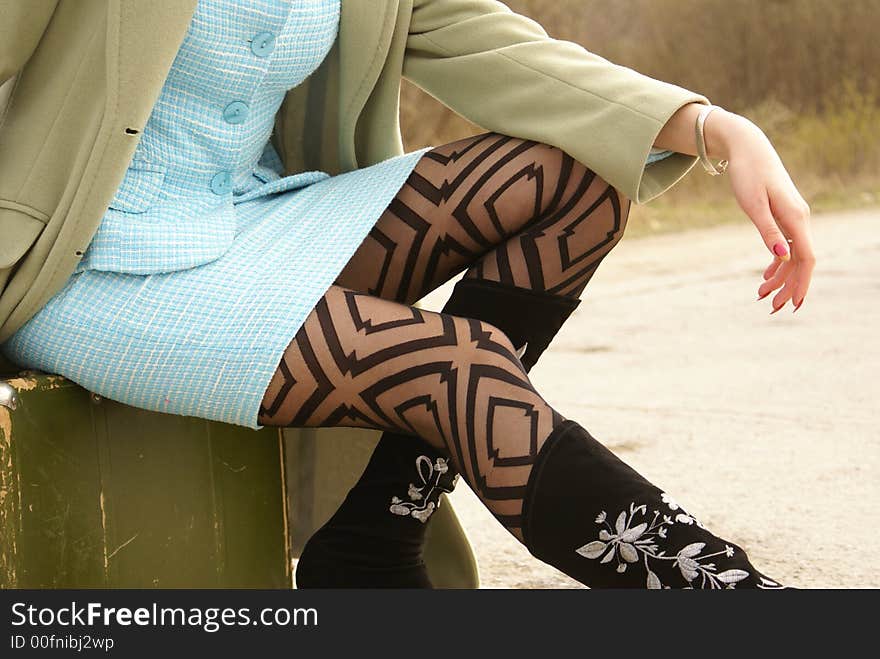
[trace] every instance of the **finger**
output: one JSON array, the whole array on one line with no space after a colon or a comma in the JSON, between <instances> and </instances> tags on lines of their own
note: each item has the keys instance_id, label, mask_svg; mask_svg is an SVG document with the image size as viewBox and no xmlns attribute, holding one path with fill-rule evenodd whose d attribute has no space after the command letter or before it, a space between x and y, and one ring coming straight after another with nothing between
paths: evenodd
<instances>
[{"instance_id":1,"label":"finger","mask_svg":"<svg viewBox=\"0 0 880 659\"><path fill-rule=\"evenodd\" d=\"M794 291L795 279L791 278L786 280L782 288L774 297L772 302L773 310L769 313L773 314L780 310L791 298Z\"/></svg>"},{"instance_id":2,"label":"finger","mask_svg":"<svg viewBox=\"0 0 880 659\"><path fill-rule=\"evenodd\" d=\"M759 232L767 248L773 256L785 261L790 260L790 252L786 238L776 221L771 211L770 204L766 189L763 189L760 195L752 196L750 202L743 205L743 210L747 213Z\"/></svg>"},{"instance_id":3,"label":"finger","mask_svg":"<svg viewBox=\"0 0 880 659\"><path fill-rule=\"evenodd\" d=\"M795 267L795 271L789 279L787 283L791 288L791 295L790 299L793 306L793 312L797 311L803 301L805 294L804 286L809 286L809 280L805 281L803 278L799 267Z\"/></svg>"},{"instance_id":4,"label":"finger","mask_svg":"<svg viewBox=\"0 0 880 659\"><path fill-rule=\"evenodd\" d=\"M774 260L768 266L763 273L763 279L766 280L773 276L778 268L782 261L778 258L774 256Z\"/></svg>"},{"instance_id":5,"label":"finger","mask_svg":"<svg viewBox=\"0 0 880 659\"><path fill-rule=\"evenodd\" d=\"M784 227L792 238L791 251L792 259L796 266L793 276L795 280L793 283L792 300L796 310L802 304L810 283L816 260L813 246L812 233L809 221L809 207L805 202L798 204L792 203L786 205L785 210L776 214L779 224Z\"/></svg>"},{"instance_id":6,"label":"finger","mask_svg":"<svg viewBox=\"0 0 880 659\"><path fill-rule=\"evenodd\" d=\"M792 261L786 261L781 264L772 277L761 284L758 290L758 300L762 299L778 288L783 285L794 265Z\"/></svg>"},{"instance_id":7,"label":"finger","mask_svg":"<svg viewBox=\"0 0 880 659\"><path fill-rule=\"evenodd\" d=\"M808 291L812 277L813 270L815 265L815 259L810 260L803 260L799 261L796 274L797 280L797 284L795 292L793 296L792 301L795 307L795 311L802 305Z\"/></svg>"},{"instance_id":8,"label":"finger","mask_svg":"<svg viewBox=\"0 0 880 659\"><path fill-rule=\"evenodd\" d=\"M780 230L784 232L788 239L790 253L797 259L809 262L815 260L810 223L810 207L797 191L792 184L791 189L778 190L774 188L767 188L770 199L771 212Z\"/></svg>"}]
</instances>

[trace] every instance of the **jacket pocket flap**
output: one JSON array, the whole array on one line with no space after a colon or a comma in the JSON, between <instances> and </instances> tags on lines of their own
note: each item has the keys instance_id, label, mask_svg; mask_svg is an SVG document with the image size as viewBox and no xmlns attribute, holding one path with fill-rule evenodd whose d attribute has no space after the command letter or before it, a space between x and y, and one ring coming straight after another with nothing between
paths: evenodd
<instances>
[{"instance_id":1,"label":"jacket pocket flap","mask_svg":"<svg viewBox=\"0 0 880 659\"><path fill-rule=\"evenodd\" d=\"M0 270L10 268L17 263L32 246L46 225L39 220L23 213L9 209L0 208L0 256Z\"/></svg>"},{"instance_id":2,"label":"jacket pocket flap","mask_svg":"<svg viewBox=\"0 0 880 659\"><path fill-rule=\"evenodd\" d=\"M140 213L148 211L158 198L162 190L166 172L166 168L161 165L137 162L130 165L121 184L109 205L110 208L131 213Z\"/></svg>"}]
</instances>

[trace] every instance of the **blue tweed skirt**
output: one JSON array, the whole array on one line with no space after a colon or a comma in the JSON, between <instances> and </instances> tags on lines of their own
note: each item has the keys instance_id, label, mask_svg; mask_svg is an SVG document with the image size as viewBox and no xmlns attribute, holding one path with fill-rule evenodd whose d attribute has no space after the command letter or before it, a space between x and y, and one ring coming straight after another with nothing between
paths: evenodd
<instances>
[{"instance_id":1,"label":"blue tweed skirt","mask_svg":"<svg viewBox=\"0 0 880 659\"><path fill-rule=\"evenodd\" d=\"M140 408L221 421L260 430L258 412L264 394L284 352L312 309L336 278L429 147L324 179L301 188L236 204L241 230L224 256L205 264L182 270L144 275L91 269L73 273L62 289L0 347L7 357L23 367L64 375L92 392Z\"/></svg>"}]
</instances>

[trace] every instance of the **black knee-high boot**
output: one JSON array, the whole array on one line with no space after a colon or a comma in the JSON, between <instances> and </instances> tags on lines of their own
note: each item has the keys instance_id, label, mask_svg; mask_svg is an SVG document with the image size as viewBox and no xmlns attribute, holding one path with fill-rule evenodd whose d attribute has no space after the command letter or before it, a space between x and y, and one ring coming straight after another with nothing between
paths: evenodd
<instances>
[{"instance_id":1,"label":"black knee-high boot","mask_svg":"<svg viewBox=\"0 0 880 659\"><path fill-rule=\"evenodd\" d=\"M441 503L441 493L452 491L459 475L447 464L447 457L419 438L385 433L373 453L364 472L331 519L308 540L297 564L296 583L298 588L431 588L423 558L424 530L431 515Z\"/></svg>"},{"instance_id":2,"label":"black knee-high boot","mask_svg":"<svg viewBox=\"0 0 880 659\"><path fill-rule=\"evenodd\" d=\"M523 506L523 535L526 546L533 555L586 585L593 587L666 588L782 588L779 583L764 576L752 565L741 547L712 534L670 497L623 462L570 418L557 426L540 449L528 481Z\"/></svg>"},{"instance_id":3,"label":"black knee-high boot","mask_svg":"<svg viewBox=\"0 0 880 659\"><path fill-rule=\"evenodd\" d=\"M364 472L334 516L309 539L297 564L296 579L298 588L333 587L377 587L431 588L422 556L429 516L441 502L440 494L452 490L457 474L444 455L419 438L384 432ZM580 303L579 299L508 286L497 282L469 278L458 280L442 312L482 320L499 328L511 339L526 370L531 368L570 315ZM439 487L430 487L424 482L428 463L436 466L431 478L437 477L437 464L444 470Z\"/></svg>"},{"instance_id":4,"label":"black knee-high boot","mask_svg":"<svg viewBox=\"0 0 880 659\"><path fill-rule=\"evenodd\" d=\"M481 320L501 329L512 342L526 371L530 371L569 317L581 303L580 299L517 287L493 281L470 278L458 280L443 312L448 314Z\"/></svg>"}]
</instances>

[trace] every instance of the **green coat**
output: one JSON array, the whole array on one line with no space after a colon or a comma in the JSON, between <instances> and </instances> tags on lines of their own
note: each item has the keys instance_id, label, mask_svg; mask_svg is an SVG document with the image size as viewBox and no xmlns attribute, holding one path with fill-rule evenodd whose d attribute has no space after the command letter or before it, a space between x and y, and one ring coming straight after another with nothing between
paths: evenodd
<instances>
[{"instance_id":1,"label":"green coat","mask_svg":"<svg viewBox=\"0 0 880 659\"><path fill-rule=\"evenodd\" d=\"M677 109L690 102L708 103L707 97L611 63L572 42L551 39L539 25L493 0L343 0L339 39L316 73L288 94L277 115L272 140L289 174L310 169L337 174L403 153L398 113L401 76L408 79L461 115L485 129L556 145L589 167L633 201L642 204L667 190L696 163L696 158L679 153L645 167L647 157L662 126ZM196 7L197 0L0 0L0 343L9 337L64 285L88 245L124 175Z\"/></svg>"},{"instance_id":2,"label":"green coat","mask_svg":"<svg viewBox=\"0 0 880 659\"><path fill-rule=\"evenodd\" d=\"M278 113L273 139L288 173L316 169L335 174L403 153L398 116L399 88L402 75L484 129L547 142L569 152L636 203L643 203L666 191L696 163L696 158L680 154L643 166L659 130L678 108L690 102L709 103L704 96L611 63L572 42L551 39L537 23L492 0L343 0L339 38L324 63L307 81L290 91ZM197 4L197 0L0 0L0 83L4 82L6 103L0 103L0 342L4 341L62 287L88 245L125 172Z\"/></svg>"}]
</instances>

